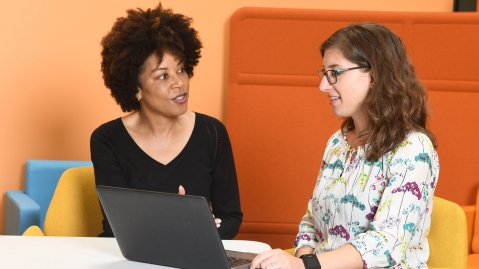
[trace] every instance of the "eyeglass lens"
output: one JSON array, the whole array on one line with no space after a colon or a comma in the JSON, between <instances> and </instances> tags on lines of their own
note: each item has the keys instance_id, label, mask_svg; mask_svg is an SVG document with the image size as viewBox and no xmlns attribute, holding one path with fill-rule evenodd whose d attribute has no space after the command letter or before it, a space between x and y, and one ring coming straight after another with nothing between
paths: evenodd
<instances>
[{"instance_id":1,"label":"eyeglass lens","mask_svg":"<svg viewBox=\"0 0 479 269\"><path fill-rule=\"evenodd\" d=\"M328 83L332 84L336 83L336 72L333 70L326 70L328 71L322 70L318 70L318 73L321 81L325 75L328 82Z\"/></svg>"}]
</instances>

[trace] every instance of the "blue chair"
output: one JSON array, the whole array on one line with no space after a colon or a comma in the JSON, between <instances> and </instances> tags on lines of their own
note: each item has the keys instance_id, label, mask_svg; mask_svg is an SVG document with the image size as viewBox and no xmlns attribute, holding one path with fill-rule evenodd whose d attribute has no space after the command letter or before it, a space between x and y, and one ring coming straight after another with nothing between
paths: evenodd
<instances>
[{"instance_id":1,"label":"blue chair","mask_svg":"<svg viewBox=\"0 0 479 269\"><path fill-rule=\"evenodd\" d=\"M27 160L25 168L24 191L18 190L9 190L6 192L5 229L5 235L22 235L27 228L33 225L39 226L43 231L43 226L47 210L60 177L64 171L71 167L92 166L91 161L76 161L54 160Z\"/></svg>"}]
</instances>

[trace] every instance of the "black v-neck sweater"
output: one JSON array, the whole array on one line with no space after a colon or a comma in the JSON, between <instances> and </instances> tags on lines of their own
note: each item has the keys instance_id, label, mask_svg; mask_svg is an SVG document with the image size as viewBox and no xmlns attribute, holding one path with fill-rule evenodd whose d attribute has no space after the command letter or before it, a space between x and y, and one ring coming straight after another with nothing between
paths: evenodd
<instances>
[{"instance_id":1,"label":"black v-neck sweater","mask_svg":"<svg viewBox=\"0 0 479 269\"><path fill-rule=\"evenodd\" d=\"M239 193L236 173L230 141L225 126L216 119L196 112L194 129L188 142L179 155L166 165L158 162L145 153L135 142L129 134L120 118L103 124L92 133L90 143L91 157L94 167L96 185L102 185L165 192L177 193L180 184L185 188L186 194L202 196L210 203L214 216L222 220L221 227L217 229L222 239L232 239L237 233L241 224L243 215L240 206ZM99 236L114 236L104 212L103 226L104 232Z\"/></svg>"}]
</instances>

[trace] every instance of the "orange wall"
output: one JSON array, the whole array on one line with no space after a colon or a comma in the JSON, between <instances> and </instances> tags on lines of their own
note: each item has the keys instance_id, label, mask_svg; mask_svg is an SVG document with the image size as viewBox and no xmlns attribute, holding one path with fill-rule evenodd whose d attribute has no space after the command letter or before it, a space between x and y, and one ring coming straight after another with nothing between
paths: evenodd
<instances>
[{"instance_id":1,"label":"orange wall","mask_svg":"<svg viewBox=\"0 0 479 269\"><path fill-rule=\"evenodd\" d=\"M139 7L144 9L157 6L158 0L101 0L68 1L60 0L26 1L2 0L0 6L0 127L0 234L4 228L4 194L6 190L23 188L22 176L26 159L89 159L89 138L92 131L102 123L123 115L103 84L100 71L100 41L110 28L117 17L125 16L125 9ZM403 11L424 11L447 12L452 10L453 0L397 0L391 1L371 0L314 1L310 0L164 0L162 5L194 18L194 26L199 32L204 45L203 56L191 82L190 109L225 120L225 105L228 35L229 19L234 10L246 6L328 9L353 10Z\"/></svg>"}]
</instances>

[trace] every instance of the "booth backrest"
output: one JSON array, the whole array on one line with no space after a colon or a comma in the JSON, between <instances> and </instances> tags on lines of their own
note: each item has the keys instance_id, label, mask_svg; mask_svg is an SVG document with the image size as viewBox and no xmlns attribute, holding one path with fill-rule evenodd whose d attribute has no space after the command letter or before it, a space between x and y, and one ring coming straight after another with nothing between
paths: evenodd
<instances>
[{"instance_id":1,"label":"booth backrest","mask_svg":"<svg viewBox=\"0 0 479 269\"><path fill-rule=\"evenodd\" d=\"M228 89L227 126L231 138L238 174L244 221L237 238L264 241L273 247L290 248L297 232L297 225L305 212L308 200L312 193L327 140L340 126L342 120L334 116L325 93L318 92L319 79L316 71L322 67L322 60L318 49L320 44L335 31L353 22L373 21L383 24L399 35L405 44L419 77L428 90L432 117L429 126L437 137L441 169L436 195L461 205L474 204L479 180L475 168L479 161L478 117L476 110L479 98L479 13L427 13L377 12L286 9L258 8L241 8L231 18Z\"/></svg>"}]
</instances>

